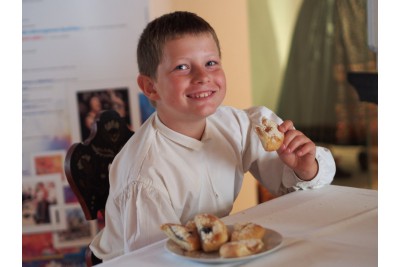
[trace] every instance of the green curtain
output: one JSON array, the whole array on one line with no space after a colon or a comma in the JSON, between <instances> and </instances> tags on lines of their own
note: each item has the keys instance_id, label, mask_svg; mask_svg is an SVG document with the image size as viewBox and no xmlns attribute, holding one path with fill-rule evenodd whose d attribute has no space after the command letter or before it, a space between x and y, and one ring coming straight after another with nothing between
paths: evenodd
<instances>
[{"instance_id":1,"label":"green curtain","mask_svg":"<svg viewBox=\"0 0 400 267\"><path fill-rule=\"evenodd\" d=\"M277 112L282 118L294 121L295 127L302 131L316 142L351 144L362 144L366 142L366 104L359 101L357 93L347 82L346 75L349 71L373 71L375 67L375 59L367 44L366 0L304 0L300 10L294 32L286 70L283 79Z\"/></svg>"},{"instance_id":2,"label":"green curtain","mask_svg":"<svg viewBox=\"0 0 400 267\"><path fill-rule=\"evenodd\" d=\"M330 141L336 124L336 117L334 112L336 99L335 85L332 73L334 50L334 25L335 21L334 0L304 0L299 12L298 19L294 31L292 42L285 73L282 83L281 94L278 104L278 114L284 119L288 119L292 120L297 128L303 131L313 139L326 139L318 141Z\"/></svg>"}]
</instances>

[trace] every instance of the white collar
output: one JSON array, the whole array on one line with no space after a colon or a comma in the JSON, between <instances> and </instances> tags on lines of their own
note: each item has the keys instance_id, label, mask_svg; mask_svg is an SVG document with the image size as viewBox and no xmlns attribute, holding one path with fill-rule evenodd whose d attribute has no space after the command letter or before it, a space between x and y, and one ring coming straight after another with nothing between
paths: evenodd
<instances>
[{"instance_id":1,"label":"white collar","mask_svg":"<svg viewBox=\"0 0 400 267\"><path fill-rule=\"evenodd\" d=\"M155 114L154 126L159 132L167 138L174 142L178 144L194 150L198 150L202 148L204 144L204 141L210 139L210 134L206 123L205 131L204 132L201 140L200 141L191 137L184 135L173 130L169 128L164 124L161 121L158 116L158 114Z\"/></svg>"}]
</instances>

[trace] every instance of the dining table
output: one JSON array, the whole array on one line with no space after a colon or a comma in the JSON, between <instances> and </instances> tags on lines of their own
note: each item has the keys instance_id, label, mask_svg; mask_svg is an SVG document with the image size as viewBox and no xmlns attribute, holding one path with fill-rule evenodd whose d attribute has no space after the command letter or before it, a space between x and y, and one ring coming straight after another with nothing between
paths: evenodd
<instances>
[{"instance_id":1,"label":"dining table","mask_svg":"<svg viewBox=\"0 0 400 267\"><path fill-rule=\"evenodd\" d=\"M222 218L220 219L227 225L238 223L252 222L262 226L279 237L278 243L274 243L273 247L257 255L233 259L204 260L174 253L167 245L171 242L168 238L102 263L98 267L167 266L206 266L218 264L217 266L249 266L254 267L293 266L300 267L321 266L325 267L362 266L378 266L378 190L332 185L328 185L318 188L295 191Z\"/></svg>"}]
</instances>

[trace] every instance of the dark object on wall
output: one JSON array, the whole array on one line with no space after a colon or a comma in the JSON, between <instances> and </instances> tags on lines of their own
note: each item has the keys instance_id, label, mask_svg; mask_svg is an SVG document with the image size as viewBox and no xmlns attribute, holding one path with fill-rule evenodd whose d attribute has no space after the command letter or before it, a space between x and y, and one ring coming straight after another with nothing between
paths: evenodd
<instances>
[{"instance_id":1,"label":"dark object on wall","mask_svg":"<svg viewBox=\"0 0 400 267\"><path fill-rule=\"evenodd\" d=\"M377 104L378 104L378 74L376 73L362 72L349 72L347 76L347 79L350 84L355 88L359 96L361 101L370 102Z\"/></svg>"},{"instance_id":2,"label":"dark object on wall","mask_svg":"<svg viewBox=\"0 0 400 267\"><path fill-rule=\"evenodd\" d=\"M104 212L107 199L109 192L109 166L117 154L134 133L128 128L126 123L115 110L111 110L99 112L93 124L90 135L84 142L74 144L69 148L65 159L64 166L67 179L73 191L77 197L87 220L95 220L100 218L104 218ZM88 248L86 255L86 265L91 266L100 262L94 256Z\"/></svg>"}]
</instances>

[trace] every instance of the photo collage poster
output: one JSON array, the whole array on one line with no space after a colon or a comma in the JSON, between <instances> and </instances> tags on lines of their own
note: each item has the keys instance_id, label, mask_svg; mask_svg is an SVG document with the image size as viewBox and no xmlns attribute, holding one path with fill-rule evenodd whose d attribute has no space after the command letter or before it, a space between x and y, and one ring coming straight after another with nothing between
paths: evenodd
<instances>
[{"instance_id":1,"label":"photo collage poster","mask_svg":"<svg viewBox=\"0 0 400 267\"><path fill-rule=\"evenodd\" d=\"M27 0L22 3L22 147L22 254L23 266L85 266L84 259L85 248L103 225L86 221L77 199L70 187L64 173L64 161L68 148L74 143L83 141L88 135L88 127L99 110L114 109L123 117L132 130L137 129L154 111L149 102L144 98L137 86L136 44L139 36L148 21L148 0L108 0L66 1L56 0Z\"/></svg>"}]
</instances>

